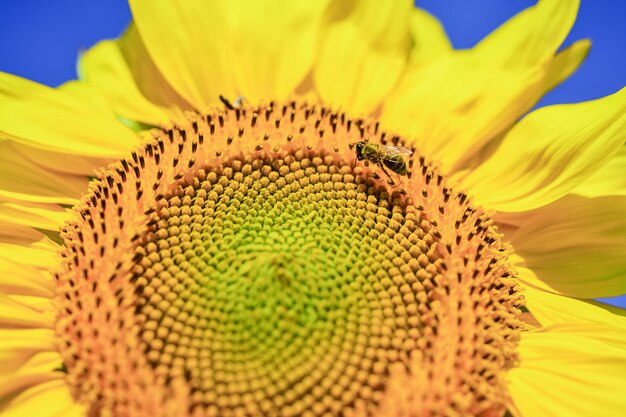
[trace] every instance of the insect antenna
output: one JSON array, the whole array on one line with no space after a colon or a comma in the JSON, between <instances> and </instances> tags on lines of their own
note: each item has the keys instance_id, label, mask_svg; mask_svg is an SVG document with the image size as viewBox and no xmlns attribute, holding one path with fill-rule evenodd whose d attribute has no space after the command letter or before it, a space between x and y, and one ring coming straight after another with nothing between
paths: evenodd
<instances>
[{"instance_id":1,"label":"insect antenna","mask_svg":"<svg viewBox=\"0 0 626 417\"><path fill-rule=\"evenodd\" d=\"M231 110L235 110L235 106L232 105L229 100L222 95L219 95L219 97L220 101L224 104L227 109Z\"/></svg>"}]
</instances>

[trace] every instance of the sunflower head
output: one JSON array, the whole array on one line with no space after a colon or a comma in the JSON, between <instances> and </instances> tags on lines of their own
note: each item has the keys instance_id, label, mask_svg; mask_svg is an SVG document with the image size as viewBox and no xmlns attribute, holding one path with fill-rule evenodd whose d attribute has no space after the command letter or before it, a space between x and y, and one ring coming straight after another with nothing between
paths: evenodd
<instances>
[{"instance_id":1,"label":"sunflower head","mask_svg":"<svg viewBox=\"0 0 626 417\"><path fill-rule=\"evenodd\" d=\"M568 76L583 59L590 45L585 40L556 53L578 10L576 2L543 0L469 51L454 52L436 19L407 2L339 1L299 2L131 2L135 21L122 38L100 43L81 58L81 80L52 90L0 73L0 126L0 225L1 271L0 300L9 313L0 317L0 339L11 342L0 348L0 364L11 364L0 375L0 410L34 416L45 398L57 405L42 417L148 417L272 416L279 417L379 417L592 415L567 403L555 413L553 394L545 394L544 380L562 392L572 392L583 373L599 387L618 383L609 369L587 365L589 358L624 357L622 314L579 299L623 293L624 281L616 265L623 265L624 222L622 185L602 180L623 166L624 92L591 103L542 109L521 118L546 91ZM602 411L620 409L607 402Z\"/></svg>"},{"instance_id":2,"label":"sunflower head","mask_svg":"<svg viewBox=\"0 0 626 417\"><path fill-rule=\"evenodd\" d=\"M297 415L311 409L317 414L373 410L384 401L420 401L436 408L476 413L504 408L503 372L513 366L520 325L517 316L520 296L506 258L506 249L486 212L471 205L466 195L448 186L444 175L419 153L406 161L416 172L409 177L394 175L395 181L357 163L352 139L369 140L365 146L406 145L404 139L382 132L375 121L350 117L319 105L291 102L265 104L190 115L187 123L152 131L153 139L132 154L102 171L74 211L74 219L64 230L64 270L57 275L60 297L57 333L64 342L61 353L73 391L97 414L106 409L116 414L147 413L149 403L168 401L173 395L192 412ZM406 398L389 388L389 381L409 373L430 382ZM433 396L433 386L456 395L448 399ZM446 352L455 337L455 358Z\"/></svg>"}]
</instances>

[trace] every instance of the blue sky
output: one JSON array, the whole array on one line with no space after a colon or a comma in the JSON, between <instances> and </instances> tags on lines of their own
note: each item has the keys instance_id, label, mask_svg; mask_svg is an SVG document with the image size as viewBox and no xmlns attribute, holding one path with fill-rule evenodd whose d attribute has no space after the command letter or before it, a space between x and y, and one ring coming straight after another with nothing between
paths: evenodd
<instances>
[{"instance_id":1,"label":"blue sky","mask_svg":"<svg viewBox=\"0 0 626 417\"><path fill-rule=\"evenodd\" d=\"M130 21L131 15L126 0L31 0L27 1L3 0L0 4L0 15L4 18L0 29L0 71L16 74L54 87L76 77L75 64L78 53L94 44L99 40L118 36ZM578 19L565 43L567 45L578 39L592 38L593 46L588 58L577 73L542 99L538 106L550 104L589 100L615 92L626 85L626 24L626 0L582 0ZM435 14L443 23L455 47L460 48L469 48L518 11L536 2L527 0L417 0L416 4ZM626 295L610 302L626 308Z\"/></svg>"}]
</instances>

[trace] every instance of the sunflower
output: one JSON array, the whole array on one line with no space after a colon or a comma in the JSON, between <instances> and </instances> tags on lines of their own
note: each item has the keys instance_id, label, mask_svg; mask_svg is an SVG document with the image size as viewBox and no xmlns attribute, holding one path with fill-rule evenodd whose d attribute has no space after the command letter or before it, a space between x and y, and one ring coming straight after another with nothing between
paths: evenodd
<instances>
[{"instance_id":1,"label":"sunflower","mask_svg":"<svg viewBox=\"0 0 626 417\"><path fill-rule=\"evenodd\" d=\"M530 110L542 95L573 73L586 56L591 44L585 39L557 52L578 14L578 1L544 0L511 19L471 50L453 50L438 20L406 1L136 1L131 1L134 21L121 38L101 42L79 58L79 80L53 89L7 74L0 74L0 302L0 409L4 416L615 416L625 409L626 344L624 311L591 300L626 293L625 157L626 89L599 100Z\"/></svg>"}]
</instances>

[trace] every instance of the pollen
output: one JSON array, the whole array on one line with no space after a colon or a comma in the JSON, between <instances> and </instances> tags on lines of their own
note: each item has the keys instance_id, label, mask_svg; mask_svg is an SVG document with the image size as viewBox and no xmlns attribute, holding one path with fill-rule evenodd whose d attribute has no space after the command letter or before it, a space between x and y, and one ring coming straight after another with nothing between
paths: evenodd
<instances>
[{"instance_id":1,"label":"pollen","mask_svg":"<svg viewBox=\"0 0 626 417\"><path fill-rule=\"evenodd\" d=\"M351 416L503 415L508 404L504 382L506 371L515 365L522 300L507 258L508 250L488 213L472 204L468 196L448 185L446 177L416 149L406 159L411 175L385 175L377 164L358 162L352 144L358 141L408 147L404 139L380 130L377 121L351 118L326 107L299 102L233 106L188 115L188 120L153 130L141 148L98 173L62 234L64 267L56 274L59 295L57 327L66 378L76 400L88 406L90 416Z\"/></svg>"}]
</instances>

